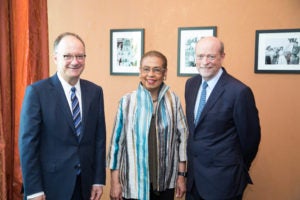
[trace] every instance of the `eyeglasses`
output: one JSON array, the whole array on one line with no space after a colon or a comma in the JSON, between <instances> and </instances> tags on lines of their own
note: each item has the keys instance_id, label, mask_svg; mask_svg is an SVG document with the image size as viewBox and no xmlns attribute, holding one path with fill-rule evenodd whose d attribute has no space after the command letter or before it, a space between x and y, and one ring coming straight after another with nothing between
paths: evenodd
<instances>
[{"instance_id":1,"label":"eyeglasses","mask_svg":"<svg viewBox=\"0 0 300 200\"><path fill-rule=\"evenodd\" d=\"M73 60L75 57L77 61L82 62L85 60L86 56L85 54L80 54L76 55L66 54L67 55L63 55L64 60L68 62L74 61Z\"/></svg>"},{"instance_id":2,"label":"eyeglasses","mask_svg":"<svg viewBox=\"0 0 300 200\"><path fill-rule=\"evenodd\" d=\"M143 74L147 74L150 73L151 70L154 74L158 75L161 75L165 70L164 68L154 67L153 68L147 67L141 67L141 71Z\"/></svg>"},{"instance_id":3,"label":"eyeglasses","mask_svg":"<svg viewBox=\"0 0 300 200\"><path fill-rule=\"evenodd\" d=\"M196 56L196 60L202 61L200 60L203 60L206 56L207 60L212 61L214 61L215 60L217 56L215 55L209 55L211 54L205 55L201 54Z\"/></svg>"}]
</instances>

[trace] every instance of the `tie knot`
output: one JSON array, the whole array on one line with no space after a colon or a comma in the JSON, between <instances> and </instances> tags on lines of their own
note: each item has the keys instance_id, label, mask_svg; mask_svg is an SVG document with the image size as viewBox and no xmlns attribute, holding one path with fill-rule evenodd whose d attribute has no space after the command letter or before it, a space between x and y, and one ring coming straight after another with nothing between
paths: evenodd
<instances>
[{"instance_id":1,"label":"tie knot","mask_svg":"<svg viewBox=\"0 0 300 200\"><path fill-rule=\"evenodd\" d=\"M208 85L206 81L205 80L202 84L202 88L205 89L209 86Z\"/></svg>"},{"instance_id":2,"label":"tie knot","mask_svg":"<svg viewBox=\"0 0 300 200\"><path fill-rule=\"evenodd\" d=\"M74 87L72 87L71 90L74 94L76 92L76 88Z\"/></svg>"}]
</instances>

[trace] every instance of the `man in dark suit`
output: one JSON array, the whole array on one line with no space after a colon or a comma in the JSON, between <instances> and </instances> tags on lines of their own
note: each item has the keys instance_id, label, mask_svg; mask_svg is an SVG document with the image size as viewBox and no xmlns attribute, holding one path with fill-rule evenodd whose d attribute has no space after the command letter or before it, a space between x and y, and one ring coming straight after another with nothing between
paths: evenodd
<instances>
[{"instance_id":1,"label":"man in dark suit","mask_svg":"<svg viewBox=\"0 0 300 200\"><path fill-rule=\"evenodd\" d=\"M57 37L54 43L54 60L57 66L57 73L53 76L44 80L39 81L27 87L22 107L19 138L19 146L24 189L24 199L71 200L85 200L90 199L95 200L99 200L103 192L103 187L105 183L106 130L105 123L103 95L102 88L86 80L80 79L80 76L84 69L85 65L85 45L82 39L77 35L73 33L63 33Z\"/></svg>"},{"instance_id":2,"label":"man in dark suit","mask_svg":"<svg viewBox=\"0 0 300 200\"><path fill-rule=\"evenodd\" d=\"M225 69L221 66L225 56L223 43L215 37L206 37L199 40L196 46L196 63L199 74L187 80L185 90L186 112L190 135L188 141L188 166L187 189L187 199L190 200L238 200L242 199L243 192L248 183L252 183L248 171L252 162L256 155L260 140L260 127L258 113L253 94L250 88L227 73ZM197 111L200 106L200 112Z\"/></svg>"}]
</instances>

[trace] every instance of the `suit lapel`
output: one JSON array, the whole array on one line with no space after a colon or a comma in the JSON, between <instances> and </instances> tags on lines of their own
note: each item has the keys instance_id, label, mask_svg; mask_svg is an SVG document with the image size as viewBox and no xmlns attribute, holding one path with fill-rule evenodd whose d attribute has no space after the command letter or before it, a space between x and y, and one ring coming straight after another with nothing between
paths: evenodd
<instances>
[{"instance_id":1,"label":"suit lapel","mask_svg":"<svg viewBox=\"0 0 300 200\"><path fill-rule=\"evenodd\" d=\"M190 80L192 81L190 86L189 87L190 89L188 95L190 98L190 103L186 106L190 107L190 112L186 113L190 115L191 116L187 116L187 118L192 119L190 123L189 123L192 130L193 130L195 126L194 123L194 113L196 101L198 93L201 83L202 79L200 75L198 75L194 80Z\"/></svg>"},{"instance_id":2,"label":"suit lapel","mask_svg":"<svg viewBox=\"0 0 300 200\"><path fill-rule=\"evenodd\" d=\"M89 107L90 103L87 101L91 100L88 98L89 90L88 92L89 88L85 82L81 80L80 81L81 92L82 106L82 125L80 137L80 142L84 134L85 126L88 114Z\"/></svg>"},{"instance_id":3,"label":"suit lapel","mask_svg":"<svg viewBox=\"0 0 300 200\"><path fill-rule=\"evenodd\" d=\"M51 80L53 88L52 93L53 91L53 97L56 97L58 106L62 112L67 122L67 123L73 130L75 133L75 127L74 127L72 114L67 100L62 86L57 76L58 75L55 75L51 77ZM73 134L74 136L76 135L74 134Z\"/></svg>"},{"instance_id":4,"label":"suit lapel","mask_svg":"<svg viewBox=\"0 0 300 200\"><path fill-rule=\"evenodd\" d=\"M208 111L212 109L215 104L219 99L219 98L223 93L225 89L224 86L226 84L226 80L227 74L225 70L224 69L223 73L215 86L206 103L201 114L198 124L201 122L208 112Z\"/></svg>"},{"instance_id":5,"label":"suit lapel","mask_svg":"<svg viewBox=\"0 0 300 200\"><path fill-rule=\"evenodd\" d=\"M196 80L193 86L192 87L191 92L192 108L193 112L195 110L196 98L197 100L198 93L202 80L203 79L200 78L196 79ZM193 114L193 122L194 120L194 112ZM199 77L201 77L200 75Z\"/></svg>"}]
</instances>

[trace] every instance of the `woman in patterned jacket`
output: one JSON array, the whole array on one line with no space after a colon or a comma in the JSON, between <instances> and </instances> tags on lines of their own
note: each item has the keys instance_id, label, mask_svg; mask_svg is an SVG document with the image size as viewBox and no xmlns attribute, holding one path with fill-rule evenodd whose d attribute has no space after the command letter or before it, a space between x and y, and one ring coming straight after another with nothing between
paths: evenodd
<instances>
[{"instance_id":1,"label":"woman in patterned jacket","mask_svg":"<svg viewBox=\"0 0 300 200\"><path fill-rule=\"evenodd\" d=\"M163 54L157 51L150 51L142 56L140 64L140 82L136 91L127 94L122 97L119 103L109 149L107 163L108 167L111 171L111 184L110 197L115 200L124 199L139 199L143 200L154 199L173 200L176 193L176 197L181 197L185 194L186 188L185 181L186 173L186 148L188 132L186 120L179 98L165 83L167 72L167 59Z\"/></svg>"}]
</instances>

